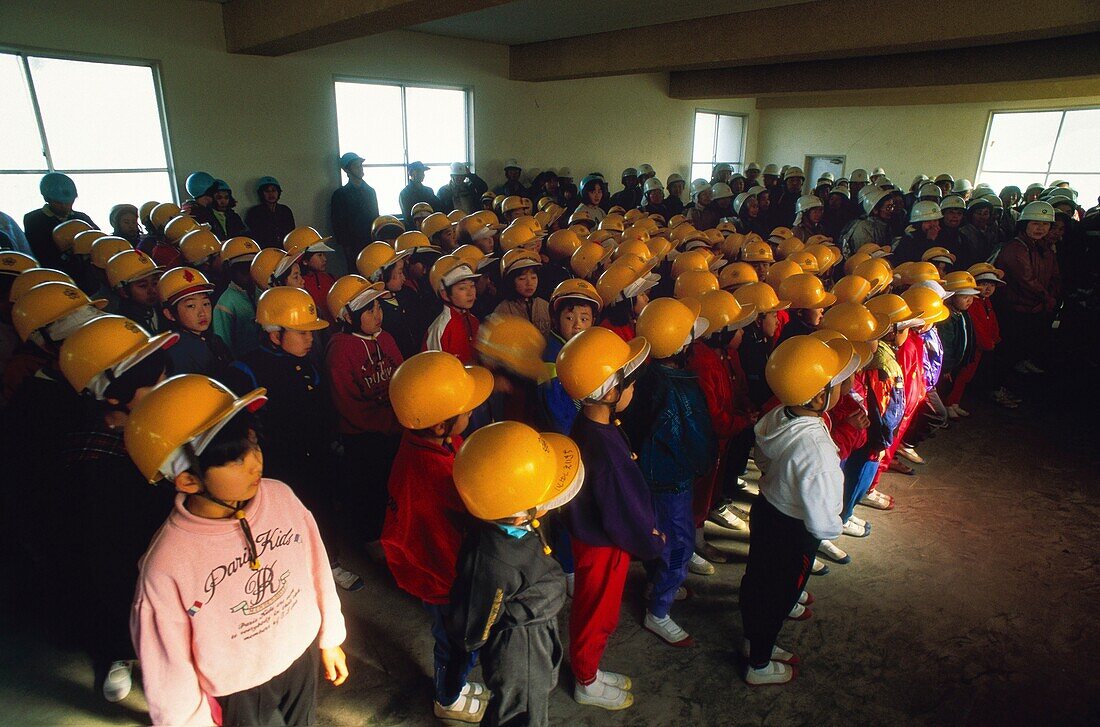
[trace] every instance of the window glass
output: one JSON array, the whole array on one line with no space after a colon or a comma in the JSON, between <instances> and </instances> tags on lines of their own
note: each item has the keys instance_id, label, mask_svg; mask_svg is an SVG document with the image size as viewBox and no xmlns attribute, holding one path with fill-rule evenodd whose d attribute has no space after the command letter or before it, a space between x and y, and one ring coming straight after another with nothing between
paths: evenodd
<instances>
[{"instance_id":1,"label":"window glass","mask_svg":"<svg viewBox=\"0 0 1100 727\"><path fill-rule=\"evenodd\" d=\"M716 115L702 112L696 112L695 119L692 161L708 161L713 159L716 128Z\"/></svg>"},{"instance_id":2,"label":"window glass","mask_svg":"<svg viewBox=\"0 0 1100 727\"><path fill-rule=\"evenodd\" d=\"M742 157L743 123L743 117L728 115L718 115L718 121L717 142L715 154L715 162L729 162L734 164L735 170L739 170Z\"/></svg>"},{"instance_id":3,"label":"window glass","mask_svg":"<svg viewBox=\"0 0 1100 727\"><path fill-rule=\"evenodd\" d=\"M340 153L355 152L365 159L365 164L405 164L401 103L401 90L399 86L358 83L336 82L337 113Z\"/></svg>"},{"instance_id":4,"label":"window glass","mask_svg":"<svg viewBox=\"0 0 1100 727\"><path fill-rule=\"evenodd\" d=\"M1053 150L1061 118L1061 112L1040 112L1036 113L1007 113L994 115L986 142L983 171L1018 172L1034 170L1046 170Z\"/></svg>"},{"instance_id":5,"label":"window glass","mask_svg":"<svg viewBox=\"0 0 1100 727\"><path fill-rule=\"evenodd\" d=\"M0 98L4 99L3 131L0 135L0 169L47 169L47 162L42 152L42 144L28 88L23 76L22 61L18 55L0 54Z\"/></svg>"},{"instance_id":6,"label":"window glass","mask_svg":"<svg viewBox=\"0 0 1100 727\"><path fill-rule=\"evenodd\" d=\"M406 110L409 160L436 160L467 161L466 94L463 90L406 87Z\"/></svg>"}]
</instances>

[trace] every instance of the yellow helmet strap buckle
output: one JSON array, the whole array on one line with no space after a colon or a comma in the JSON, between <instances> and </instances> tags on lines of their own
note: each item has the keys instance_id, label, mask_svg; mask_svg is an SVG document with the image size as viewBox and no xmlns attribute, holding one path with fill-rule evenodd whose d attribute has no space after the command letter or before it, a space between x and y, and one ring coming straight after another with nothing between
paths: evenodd
<instances>
[{"instance_id":1,"label":"yellow helmet strap buckle","mask_svg":"<svg viewBox=\"0 0 1100 727\"><path fill-rule=\"evenodd\" d=\"M532 529L538 536L542 545L544 554L550 556L553 552L548 542L545 533L541 527L541 523L537 516L537 509L533 507L527 512L530 518L529 523Z\"/></svg>"}]
</instances>

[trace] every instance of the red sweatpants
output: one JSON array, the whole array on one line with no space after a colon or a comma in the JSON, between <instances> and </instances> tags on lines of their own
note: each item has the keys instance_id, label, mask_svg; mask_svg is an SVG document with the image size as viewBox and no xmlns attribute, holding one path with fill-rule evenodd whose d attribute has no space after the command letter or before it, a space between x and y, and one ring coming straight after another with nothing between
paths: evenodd
<instances>
[{"instance_id":1,"label":"red sweatpants","mask_svg":"<svg viewBox=\"0 0 1100 727\"><path fill-rule=\"evenodd\" d=\"M975 356L973 361L960 369L953 382L952 388L943 403L947 406L959 405L968 385L975 375L981 360L983 351L979 350L975 352Z\"/></svg>"},{"instance_id":2,"label":"red sweatpants","mask_svg":"<svg viewBox=\"0 0 1100 727\"><path fill-rule=\"evenodd\" d=\"M575 580L570 619L570 657L573 673L579 683L589 685L595 680L600 661L609 638L618 624L624 587L631 556L625 551L615 546L590 546L574 537L572 543L575 571Z\"/></svg>"},{"instance_id":3,"label":"red sweatpants","mask_svg":"<svg viewBox=\"0 0 1100 727\"><path fill-rule=\"evenodd\" d=\"M725 453L729 442L728 438L718 441L718 456L707 473L693 483L693 499L692 506L694 525L696 529L703 527L711 510L719 499L722 493L720 484L723 480L726 464Z\"/></svg>"}]
</instances>

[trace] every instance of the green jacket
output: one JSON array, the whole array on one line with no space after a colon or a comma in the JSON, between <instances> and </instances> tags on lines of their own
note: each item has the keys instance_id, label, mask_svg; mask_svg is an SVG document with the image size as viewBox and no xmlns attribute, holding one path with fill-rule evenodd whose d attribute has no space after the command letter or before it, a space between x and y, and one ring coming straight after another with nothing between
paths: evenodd
<instances>
[{"instance_id":1,"label":"green jacket","mask_svg":"<svg viewBox=\"0 0 1100 727\"><path fill-rule=\"evenodd\" d=\"M259 347L260 328L255 320L255 303L249 293L235 283L231 283L218 299L213 312L213 330L229 347L235 359L240 359L245 354Z\"/></svg>"}]
</instances>

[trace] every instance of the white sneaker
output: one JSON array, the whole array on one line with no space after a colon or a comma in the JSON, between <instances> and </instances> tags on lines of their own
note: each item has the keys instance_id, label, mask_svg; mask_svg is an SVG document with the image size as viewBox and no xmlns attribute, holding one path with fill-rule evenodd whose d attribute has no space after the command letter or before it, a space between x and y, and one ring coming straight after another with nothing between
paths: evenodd
<instances>
[{"instance_id":1,"label":"white sneaker","mask_svg":"<svg viewBox=\"0 0 1100 727\"><path fill-rule=\"evenodd\" d=\"M354 592L363 588L364 584L362 580L358 575L339 566L335 566L331 569L334 580L338 586L350 592Z\"/></svg>"},{"instance_id":2,"label":"white sneaker","mask_svg":"<svg viewBox=\"0 0 1100 727\"><path fill-rule=\"evenodd\" d=\"M451 705L443 705L438 702L433 702L433 711L435 716L442 720L456 721L465 723L476 724L481 722L489 701L483 697L477 697L461 693L457 700Z\"/></svg>"},{"instance_id":3,"label":"white sneaker","mask_svg":"<svg viewBox=\"0 0 1100 727\"><path fill-rule=\"evenodd\" d=\"M102 687L103 696L108 702L115 703L119 702L126 698L132 689L132 661L115 661L110 666Z\"/></svg>"},{"instance_id":4,"label":"white sneaker","mask_svg":"<svg viewBox=\"0 0 1100 727\"><path fill-rule=\"evenodd\" d=\"M574 596L575 586L575 573L565 573L566 582L566 586L567 596L571 598Z\"/></svg>"},{"instance_id":5,"label":"white sneaker","mask_svg":"<svg viewBox=\"0 0 1100 727\"><path fill-rule=\"evenodd\" d=\"M865 520L861 518L856 516L853 514L849 519L849 521L854 523L857 525L866 527L870 524Z\"/></svg>"},{"instance_id":6,"label":"white sneaker","mask_svg":"<svg viewBox=\"0 0 1100 727\"><path fill-rule=\"evenodd\" d=\"M803 621L808 620L813 617L813 612L801 603L796 602L796 603L791 609L786 618L789 620L798 621Z\"/></svg>"},{"instance_id":7,"label":"white sneaker","mask_svg":"<svg viewBox=\"0 0 1100 727\"><path fill-rule=\"evenodd\" d=\"M1030 360L1026 360L1022 362L1027 371L1034 374L1046 374L1045 370L1039 367Z\"/></svg>"},{"instance_id":8,"label":"white sneaker","mask_svg":"<svg viewBox=\"0 0 1100 727\"><path fill-rule=\"evenodd\" d=\"M579 704L599 707L611 711L621 710L630 707L633 703L633 697L630 692L615 686L601 682L598 677L592 684L586 686L577 681L574 691L574 698Z\"/></svg>"},{"instance_id":9,"label":"white sneaker","mask_svg":"<svg viewBox=\"0 0 1100 727\"><path fill-rule=\"evenodd\" d=\"M850 519L842 524L842 534L855 537L866 537L869 535L869 531L865 525L858 525Z\"/></svg>"},{"instance_id":10,"label":"white sneaker","mask_svg":"<svg viewBox=\"0 0 1100 727\"><path fill-rule=\"evenodd\" d=\"M670 645L677 647L688 647L695 645L694 639L668 616L662 619L658 619L647 611L643 623L643 627L657 636Z\"/></svg>"},{"instance_id":11,"label":"white sneaker","mask_svg":"<svg viewBox=\"0 0 1100 727\"><path fill-rule=\"evenodd\" d=\"M794 669L790 665L776 661L770 661L767 665L758 669L750 667L746 670L745 681L749 686L777 685L789 683L794 677Z\"/></svg>"},{"instance_id":12,"label":"white sneaker","mask_svg":"<svg viewBox=\"0 0 1100 727\"><path fill-rule=\"evenodd\" d=\"M605 684L617 687L621 689L628 690L632 690L632 681L629 676L613 672L606 672L598 669L596 678Z\"/></svg>"},{"instance_id":13,"label":"white sneaker","mask_svg":"<svg viewBox=\"0 0 1100 727\"><path fill-rule=\"evenodd\" d=\"M829 573L829 566L815 556L812 564L811 571L813 575L823 576Z\"/></svg>"},{"instance_id":14,"label":"white sneaker","mask_svg":"<svg viewBox=\"0 0 1100 727\"><path fill-rule=\"evenodd\" d=\"M726 503L711 511L708 519L712 522L722 527L742 532L749 532L749 518L748 513L728 503Z\"/></svg>"},{"instance_id":15,"label":"white sneaker","mask_svg":"<svg viewBox=\"0 0 1100 727\"><path fill-rule=\"evenodd\" d=\"M829 540L821 540L818 551L826 557L839 564L845 564L850 563L851 557L844 551Z\"/></svg>"},{"instance_id":16,"label":"white sneaker","mask_svg":"<svg viewBox=\"0 0 1100 727\"><path fill-rule=\"evenodd\" d=\"M948 405L946 409L947 416L949 420L956 420L960 418L960 416L956 410L956 407L953 405Z\"/></svg>"},{"instance_id":17,"label":"white sneaker","mask_svg":"<svg viewBox=\"0 0 1100 727\"><path fill-rule=\"evenodd\" d=\"M1032 372L1028 366L1026 361L1020 361L1013 366L1014 371L1020 374L1025 375L1032 373Z\"/></svg>"},{"instance_id":18,"label":"white sneaker","mask_svg":"<svg viewBox=\"0 0 1100 727\"><path fill-rule=\"evenodd\" d=\"M716 574L716 568L709 562L693 551L691 555L689 563L689 571L694 574L707 576Z\"/></svg>"},{"instance_id":19,"label":"white sneaker","mask_svg":"<svg viewBox=\"0 0 1100 727\"><path fill-rule=\"evenodd\" d=\"M797 656L791 652L784 649L777 645L773 645L770 660L787 664L796 664L800 661ZM742 655L747 659L750 654L750 642L744 638L742 646Z\"/></svg>"},{"instance_id":20,"label":"white sneaker","mask_svg":"<svg viewBox=\"0 0 1100 727\"><path fill-rule=\"evenodd\" d=\"M969 417L970 413L958 405L954 406L955 411L959 416L964 417Z\"/></svg>"}]
</instances>

